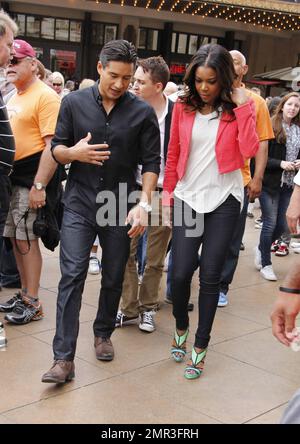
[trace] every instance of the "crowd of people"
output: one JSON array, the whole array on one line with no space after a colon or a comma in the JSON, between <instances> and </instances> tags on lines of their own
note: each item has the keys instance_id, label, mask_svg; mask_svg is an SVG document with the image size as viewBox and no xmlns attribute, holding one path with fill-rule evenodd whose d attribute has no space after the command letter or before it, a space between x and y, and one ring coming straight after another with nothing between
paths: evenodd
<instances>
[{"instance_id":1,"label":"crowd of people","mask_svg":"<svg viewBox=\"0 0 300 444\"><path fill-rule=\"evenodd\" d=\"M97 67L99 81L84 79L75 92L73 80L66 81L61 73L48 71L38 60L34 49L28 42L14 38L18 31L15 23L2 11L0 15L0 65L5 71L0 107L0 178L1 280L3 286L5 276L13 276L12 284L21 288L9 301L0 302L0 310L7 322L16 325L40 320L46 315L39 300L39 284L42 268L40 245L42 215L54 215L60 231L60 261L61 277L58 289L56 327L53 343L54 364L42 377L42 382L65 383L75 377L74 359L79 328L79 312L87 273L101 273L99 305L93 327L95 354L98 360L111 361L115 356L111 339L114 329L137 323L141 331L155 332L155 315L159 307L159 290L164 267L168 270L166 302L172 304L175 323L174 336L170 349L173 360L178 363L186 359L186 342L190 332L188 312L194 308L190 300L192 280L195 270L199 269L198 319L192 353L184 370L185 379L196 379L202 375L217 307L228 305L228 294L238 262L247 218L251 213L250 204L259 199L261 210L261 233L254 255L254 263L264 279L277 280L270 255L288 245L299 218L300 118L300 98L297 92L284 92L281 97L265 99L256 91L246 88L243 79L248 70L245 56L237 50L228 51L217 43L201 46L192 58L185 75L182 89L171 81L169 67L161 56L138 60L135 46L124 40L115 40L105 44L101 50ZM284 305L278 305L273 314L274 334L287 346L290 342L283 327ZM299 277L295 284L295 273L281 291L289 292L299 299ZM97 258L99 244L101 248L101 261ZM287 331L294 329L294 318Z\"/></svg>"}]
</instances>

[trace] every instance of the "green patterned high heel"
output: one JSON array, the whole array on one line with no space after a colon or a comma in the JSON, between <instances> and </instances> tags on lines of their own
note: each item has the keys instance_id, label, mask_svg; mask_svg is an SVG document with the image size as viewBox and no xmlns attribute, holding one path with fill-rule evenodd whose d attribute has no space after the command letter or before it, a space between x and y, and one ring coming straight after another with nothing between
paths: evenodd
<instances>
[{"instance_id":1,"label":"green patterned high heel","mask_svg":"<svg viewBox=\"0 0 300 444\"><path fill-rule=\"evenodd\" d=\"M192 364L187 366L185 369L184 373L184 377L187 379L196 379L200 377L203 371L204 364L204 360L207 352L207 348L198 353L196 352L194 347L193 346L192 352L192 356L191 358Z\"/></svg>"},{"instance_id":2,"label":"green patterned high heel","mask_svg":"<svg viewBox=\"0 0 300 444\"><path fill-rule=\"evenodd\" d=\"M186 341L188 336L189 330L188 328L185 333L181 335L178 335L177 330L175 330L173 344L171 350L171 354L173 358L176 362L182 362L186 354Z\"/></svg>"}]
</instances>

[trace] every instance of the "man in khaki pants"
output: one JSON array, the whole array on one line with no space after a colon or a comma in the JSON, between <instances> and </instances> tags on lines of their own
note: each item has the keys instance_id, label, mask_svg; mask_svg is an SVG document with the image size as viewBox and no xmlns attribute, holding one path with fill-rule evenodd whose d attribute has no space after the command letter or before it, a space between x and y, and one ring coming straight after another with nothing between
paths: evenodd
<instances>
[{"instance_id":1,"label":"man in khaki pants","mask_svg":"<svg viewBox=\"0 0 300 444\"><path fill-rule=\"evenodd\" d=\"M164 261L171 233L170 227L162 226L162 209L160 192L162 192L164 174L170 131L171 117L173 104L163 92L170 75L168 66L161 57L151 57L144 60L140 60L134 78L135 79L133 92L153 107L155 111L159 122L161 143L161 157L160 174L155 195L152 200L151 221L147 231L147 262L140 289L138 283L138 275L135 260L139 238L132 239L130 253L124 277L121 306L116 319L116 328L135 323L140 319L139 328L144 331L151 332L155 331L155 326L153 317L158 306L158 293L163 270ZM140 168L137 175L137 184L141 187L141 173Z\"/></svg>"}]
</instances>

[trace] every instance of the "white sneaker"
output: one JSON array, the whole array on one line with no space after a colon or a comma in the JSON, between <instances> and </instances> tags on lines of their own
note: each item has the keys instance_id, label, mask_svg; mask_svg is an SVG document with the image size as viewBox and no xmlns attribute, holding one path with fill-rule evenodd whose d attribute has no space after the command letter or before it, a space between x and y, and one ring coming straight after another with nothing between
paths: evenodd
<instances>
[{"instance_id":1,"label":"white sneaker","mask_svg":"<svg viewBox=\"0 0 300 444\"><path fill-rule=\"evenodd\" d=\"M273 270L272 265L269 265L262 268L261 268L260 272L264 279L272 281L277 281L277 278Z\"/></svg>"},{"instance_id":2,"label":"white sneaker","mask_svg":"<svg viewBox=\"0 0 300 444\"><path fill-rule=\"evenodd\" d=\"M293 248L293 252L297 254L300 254L300 248Z\"/></svg>"},{"instance_id":3,"label":"white sneaker","mask_svg":"<svg viewBox=\"0 0 300 444\"><path fill-rule=\"evenodd\" d=\"M140 314L140 321L139 326L140 330L147 332L153 332L155 329L154 318L155 312L153 311L145 311Z\"/></svg>"},{"instance_id":4,"label":"white sneaker","mask_svg":"<svg viewBox=\"0 0 300 444\"><path fill-rule=\"evenodd\" d=\"M295 249L299 249L300 247L300 242L291 242L290 245L291 248Z\"/></svg>"},{"instance_id":5,"label":"white sneaker","mask_svg":"<svg viewBox=\"0 0 300 444\"><path fill-rule=\"evenodd\" d=\"M89 264L88 273L94 275L96 275L100 273L100 263L97 257L90 257Z\"/></svg>"},{"instance_id":6,"label":"white sneaker","mask_svg":"<svg viewBox=\"0 0 300 444\"><path fill-rule=\"evenodd\" d=\"M258 247L257 245L254 249L254 255L255 255L254 259L254 263L257 270L261 270L262 266L261 259L261 252Z\"/></svg>"}]
</instances>

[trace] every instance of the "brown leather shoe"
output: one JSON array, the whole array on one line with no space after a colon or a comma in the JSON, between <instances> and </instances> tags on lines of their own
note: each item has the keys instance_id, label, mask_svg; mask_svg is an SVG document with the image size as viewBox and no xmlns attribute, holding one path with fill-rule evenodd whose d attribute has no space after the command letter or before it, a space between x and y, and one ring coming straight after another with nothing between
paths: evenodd
<instances>
[{"instance_id":1,"label":"brown leather shoe","mask_svg":"<svg viewBox=\"0 0 300 444\"><path fill-rule=\"evenodd\" d=\"M108 338L95 337L94 346L95 346L96 358L99 360L109 361L113 360L114 356L114 351L112 343L110 339Z\"/></svg>"},{"instance_id":2,"label":"brown leather shoe","mask_svg":"<svg viewBox=\"0 0 300 444\"><path fill-rule=\"evenodd\" d=\"M51 369L42 376L42 382L47 383L53 383L60 384L65 383L72 380L75 376L74 370L75 370L74 362L72 361L60 360L55 360Z\"/></svg>"}]
</instances>

